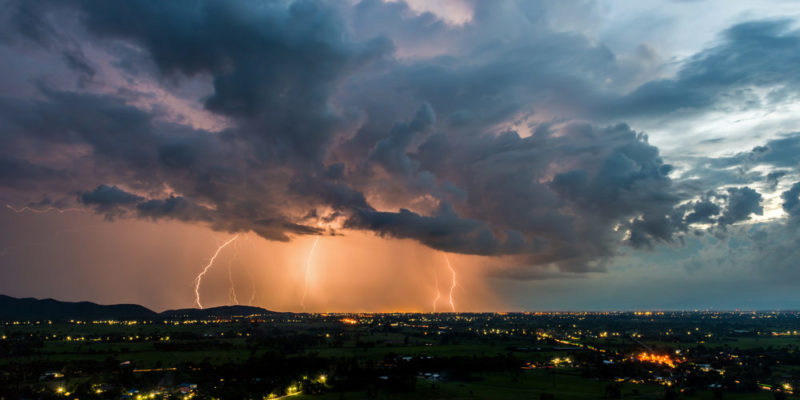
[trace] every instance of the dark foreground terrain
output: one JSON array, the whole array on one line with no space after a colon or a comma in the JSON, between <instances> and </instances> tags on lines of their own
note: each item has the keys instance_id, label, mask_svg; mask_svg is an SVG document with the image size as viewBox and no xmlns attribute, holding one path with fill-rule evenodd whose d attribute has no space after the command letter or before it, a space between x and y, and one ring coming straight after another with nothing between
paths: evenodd
<instances>
[{"instance_id":1,"label":"dark foreground terrain","mask_svg":"<svg viewBox=\"0 0 800 400\"><path fill-rule=\"evenodd\" d=\"M255 309L231 308L208 312L154 314L144 319L11 320L0 323L0 399L142 399L146 398L257 399L289 397L300 399L662 399L799 399L796 389L800 384L800 312L544 313L476 314L235 314Z\"/></svg>"}]
</instances>

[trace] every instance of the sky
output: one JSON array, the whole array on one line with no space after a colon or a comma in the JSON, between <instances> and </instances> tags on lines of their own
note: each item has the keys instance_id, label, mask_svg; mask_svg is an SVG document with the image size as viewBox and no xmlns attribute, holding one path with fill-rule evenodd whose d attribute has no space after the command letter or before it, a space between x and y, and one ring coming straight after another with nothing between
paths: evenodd
<instances>
[{"instance_id":1,"label":"sky","mask_svg":"<svg viewBox=\"0 0 800 400\"><path fill-rule=\"evenodd\" d=\"M113 2L103 0L0 0L0 293L13 296L141 304L156 310L244 303L281 311L338 312L743 309L800 309L800 74L800 5L793 1L573 1L194 0Z\"/></svg>"}]
</instances>

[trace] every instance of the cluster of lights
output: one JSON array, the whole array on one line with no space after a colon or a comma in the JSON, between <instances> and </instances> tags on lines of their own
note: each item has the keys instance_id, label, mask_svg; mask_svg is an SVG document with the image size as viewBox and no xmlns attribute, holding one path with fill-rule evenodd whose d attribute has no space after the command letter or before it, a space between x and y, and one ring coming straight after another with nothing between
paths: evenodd
<instances>
[{"instance_id":1,"label":"cluster of lights","mask_svg":"<svg viewBox=\"0 0 800 400\"><path fill-rule=\"evenodd\" d=\"M136 400L142 400L151 399L155 399L157 395L161 394L158 392L151 392L149 395L139 394L136 395Z\"/></svg>"},{"instance_id":2,"label":"cluster of lights","mask_svg":"<svg viewBox=\"0 0 800 400\"><path fill-rule=\"evenodd\" d=\"M572 363L572 359L568 357L561 358L557 357L551 360L551 362L554 366L558 367L562 365L563 364L571 365Z\"/></svg>"},{"instance_id":3,"label":"cluster of lights","mask_svg":"<svg viewBox=\"0 0 800 400\"><path fill-rule=\"evenodd\" d=\"M784 383L779 386L772 387L772 385L761 383L757 385L763 390L768 391L772 391L783 392L789 394L794 394L793 390L793 386L789 383Z\"/></svg>"},{"instance_id":4,"label":"cluster of lights","mask_svg":"<svg viewBox=\"0 0 800 400\"><path fill-rule=\"evenodd\" d=\"M652 353L643 352L637 355L636 359L642 362L646 362L669 366L671 368L675 368L679 362L678 360L674 360L668 355L660 355Z\"/></svg>"},{"instance_id":5,"label":"cluster of lights","mask_svg":"<svg viewBox=\"0 0 800 400\"><path fill-rule=\"evenodd\" d=\"M557 343L600 352L605 351L579 342L581 339L589 337L605 338L624 335L634 338L644 338L641 333L596 332L590 329L565 331L557 337L552 333L531 330L530 334L538 336L538 340L547 339ZM346 313L324 313L298 317L293 315L293 319L281 319L282 322L299 323L312 318L324 318L327 322L340 323L349 325L368 324L374 321L382 321L384 317L397 314ZM454 331L453 327L442 325L453 322L440 316L418 315L401 322L391 322L391 326L438 329L437 333L440 334L444 331ZM688 358L680 356L680 350L675 350L674 359L667 355L644 352L625 358L629 360L667 366L675 369L679 363L688 363ZM454 320L473 322L471 321L486 319L487 323L481 323L482 327L467 327L470 332L488 334L507 335L520 333L529 334L525 329L505 328L496 328L490 329L488 324L494 321L478 314L474 315L467 314L460 316L453 316ZM172 325L189 324L216 324L236 321L236 318L229 320L164 320L164 324ZM703 332L698 328L684 328L677 332L667 331L665 335L685 333L697 338L711 338L713 333ZM278 398L301 395L302 387L300 383L294 383L282 392L269 398ZM762 389L792 393L793 388L790 383L778 384L774 386L758 383ZM798 331L783 330L777 331L751 332L758 335L787 336L798 336ZM551 364L557 367L573 365L573 360L567 357L551 359ZM137 321L110 321L88 321L92 324L125 325L135 325ZM71 341L100 340L81 336L61 336L61 340ZM502 316L502 321L514 321L519 314L494 313L493 316ZM145 340L170 340L170 336L141 336ZM674 384L669 378L663 378L656 376L654 379L667 386ZM544 366L553 368L542 363L528 363L523 369L531 369ZM166 370L175 370L175 368L157 368L159 369L135 370L133 372L148 372ZM58 387L55 392L64 396L71 396L64 387ZM153 393L134 396L137 399L155 398ZM122 340L140 340L139 335L121 337ZM326 385L326 379L325 375L321 375L314 381ZM554 313L526 313L523 315L554 315ZM81 325L88 322L70 320L70 323ZM703 371L707 372L711 371L711 367L700 367ZM93 388L96 393L101 394L103 390ZM738 355L728 355L730 359L738 358ZM629 380L635 383L645 383L640 380ZM325 338L331 338L331 333L325 333ZM579 325L571 324L572 328L579 329ZM307 383L308 377L303 377L303 383ZM772 318L772 316L759 316L759 318ZM653 315L648 312L636 315ZM721 376L726 371L717 370ZM12 322L5 325L12 324L16 325L20 322ZM562 315L575 315L570 312ZM30 322L22 322L22 324L33 324ZM720 318L716 315L711 317L715 319ZM562 330L562 323L557 327ZM460 329L458 324L454 330ZM229 337L225 333L217 333ZM6 335L2 335L2 339L6 339ZM142 324L149 323L142 320ZM237 336L244 336L241 332ZM655 315L664 315L660 312ZM568 329L565 323L564 329ZM195 395L189 394L189 398ZM742 361L737 364L742 365Z\"/></svg>"},{"instance_id":6,"label":"cluster of lights","mask_svg":"<svg viewBox=\"0 0 800 400\"><path fill-rule=\"evenodd\" d=\"M800 332L796 331L798 330L790 331L788 330L784 332L772 332L772 335L775 336L796 336L800 335Z\"/></svg>"}]
</instances>

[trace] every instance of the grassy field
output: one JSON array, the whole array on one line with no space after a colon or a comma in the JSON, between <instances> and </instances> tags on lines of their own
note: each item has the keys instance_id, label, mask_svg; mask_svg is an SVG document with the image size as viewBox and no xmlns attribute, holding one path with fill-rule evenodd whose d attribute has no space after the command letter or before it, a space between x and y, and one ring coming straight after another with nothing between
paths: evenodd
<instances>
[{"instance_id":1,"label":"grassy field","mask_svg":"<svg viewBox=\"0 0 800 400\"><path fill-rule=\"evenodd\" d=\"M382 365L382 360L395 360L397 356L427 356L443 359L460 356L479 357L511 356L522 362L546 363L554 357L575 356L578 350L564 349L565 345L533 335L512 337L467 335L447 337L432 329L384 331L355 326L276 324L255 327L248 324L155 324L134 325L58 324L4 328L1 333L5 335L7 331L39 333L27 355L0 357L0 369L28 364L57 369L60 364L80 369L84 361L111 362L98 368L116 372L118 362L132 361L136 380L145 381L162 373L135 370L140 369L184 367L188 364L209 363L213 366L205 369L227 368L226 364L238 364L253 356L279 353L293 359L316 355L330 363L357 361L362 364ZM351 392L290 396L297 399L521 399L601 399L611 382L582 376L581 370L568 368L540 369L488 374L478 367L466 381L456 380L433 381L417 377L415 389L409 392L393 392L380 386L384 383L366 383L370 388ZM715 354L722 345L742 349L771 348L795 352L800 343L796 337L729 337L710 337L703 345ZM583 344L622 354L640 350L641 344L628 337L585 339ZM622 399L664 399L665 387L655 384L621 383ZM646 345L660 349L696 347L702 343L644 340ZM768 392L741 394L725 392L724 400L767 400L775 398ZM798 374L797 366L775 366L773 372L782 376ZM714 399L711 391L700 391L690 398L701 400ZM114 376L106 374L101 380ZM592 350L580 350L585 354Z\"/></svg>"},{"instance_id":2,"label":"grassy field","mask_svg":"<svg viewBox=\"0 0 800 400\"><path fill-rule=\"evenodd\" d=\"M555 400L595 400L603 398L608 383L580 376L577 371L565 370L533 371L526 372L515 381L507 374L487 374L480 376L480 380L472 382L437 382L435 386L427 379L418 378L415 391L406 393L387 393L380 390L338 393L329 393L321 395L300 395L294 398L308 400L328 400L345 399L349 400L366 399L405 400L420 399L494 399L498 400L513 399L540 399L543 394L551 394ZM665 388L657 385L624 383L622 387L622 399L659 400L664 398ZM726 393L724 399L729 400L770 400L774 397L769 393L740 394ZM714 397L711 392L699 392L690 398L700 400L710 400Z\"/></svg>"},{"instance_id":3,"label":"grassy field","mask_svg":"<svg viewBox=\"0 0 800 400\"><path fill-rule=\"evenodd\" d=\"M241 338L231 338L224 341L230 348L218 349L212 348L208 349L168 351L157 349L155 342L136 342L116 343L65 341L50 341L44 342L43 347L37 350L37 354L32 355L0 358L0 366L24 362L45 361L55 363L63 362L96 361L103 361L110 357L119 361L132 361L139 368L168 367L173 366L177 362L197 363L207 361L213 364L221 364L229 362L240 362L245 360L252 354L246 346L245 340ZM188 343L183 341L174 341L174 343Z\"/></svg>"},{"instance_id":4,"label":"grassy field","mask_svg":"<svg viewBox=\"0 0 800 400\"><path fill-rule=\"evenodd\" d=\"M783 348L791 346L800 346L800 338L796 337L778 336L763 336L759 337L717 337L704 340L703 343L695 342L673 342L653 340L644 340L643 343L649 346L657 348L692 348L700 345L713 348L726 346L745 350L771 347L776 348ZM608 349L636 345L630 338L609 338L602 340L593 340L585 342L599 348Z\"/></svg>"}]
</instances>

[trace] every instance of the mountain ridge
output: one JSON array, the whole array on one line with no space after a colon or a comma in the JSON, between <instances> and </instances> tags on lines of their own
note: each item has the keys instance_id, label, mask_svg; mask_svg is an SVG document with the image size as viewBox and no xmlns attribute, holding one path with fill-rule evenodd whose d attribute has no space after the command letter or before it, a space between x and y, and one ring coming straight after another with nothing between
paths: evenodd
<instances>
[{"instance_id":1,"label":"mountain ridge","mask_svg":"<svg viewBox=\"0 0 800 400\"><path fill-rule=\"evenodd\" d=\"M236 305L223 306L201 309L191 308L168 310L159 313L138 304L118 304L104 305L87 301L73 302L56 300L51 298L39 299L31 297L19 298L0 294L0 320L68 320L72 319L83 320L121 319L188 318L196 319L201 318L222 318L235 316L281 314L260 307Z\"/></svg>"}]
</instances>

